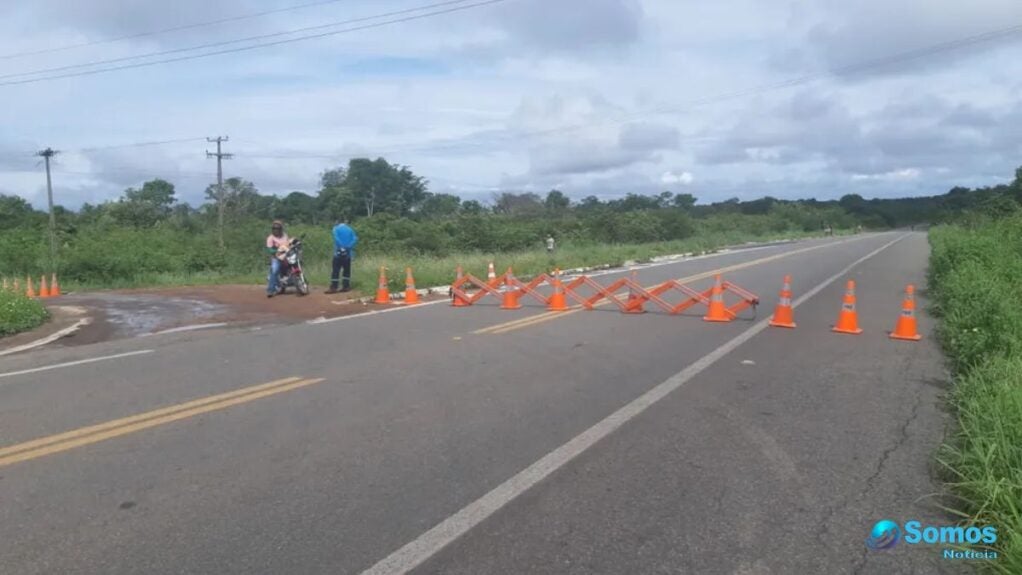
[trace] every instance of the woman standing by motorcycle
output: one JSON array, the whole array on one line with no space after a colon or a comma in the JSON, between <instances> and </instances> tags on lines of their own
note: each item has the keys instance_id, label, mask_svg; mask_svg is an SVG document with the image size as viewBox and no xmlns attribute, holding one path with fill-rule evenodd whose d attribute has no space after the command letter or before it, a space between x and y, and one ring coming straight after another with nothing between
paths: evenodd
<instances>
[{"instance_id":1,"label":"woman standing by motorcycle","mask_svg":"<svg viewBox=\"0 0 1022 575\"><path fill-rule=\"evenodd\" d=\"M266 240L266 252L271 256L270 267L267 289L267 298L272 298L278 292L278 280L283 263L280 258L281 252L286 252L290 243L290 239L284 231L283 223L278 220L274 220L271 226L271 233Z\"/></svg>"}]
</instances>

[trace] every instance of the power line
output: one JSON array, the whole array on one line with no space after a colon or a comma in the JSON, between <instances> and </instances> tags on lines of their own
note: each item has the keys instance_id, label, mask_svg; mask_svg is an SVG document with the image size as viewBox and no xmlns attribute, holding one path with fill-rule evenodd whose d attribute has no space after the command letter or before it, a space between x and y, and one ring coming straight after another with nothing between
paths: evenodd
<instances>
[{"instance_id":1,"label":"power line","mask_svg":"<svg viewBox=\"0 0 1022 575\"><path fill-rule=\"evenodd\" d=\"M147 147L158 146L181 143L188 143L205 140L205 137L193 137L189 138L172 139L157 141L149 141L114 145L94 147L82 148L74 150L68 150L68 152L92 152L130 148L141 147Z\"/></svg>"},{"instance_id":2,"label":"power line","mask_svg":"<svg viewBox=\"0 0 1022 575\"><path fill-rule=\"evenodd\" d=\"M0 60L6 60L58 52L129 40L206 27L257 18L270 15L337 3L345 0L326 0L322 1L303 4L222 18L214 20L199 22L143 32L107 39L91 41L31 51L27 51L0 55Z\"/></svg>"},{"instance_id":3,"label":"power line","mask_svg":"<svg viewBox=\"0 0 1022 575\"><path fill-rule=\"evenodd\" d=\"M486 0L464 5L468 0L450 0L408 9L292 30L182 48L153 52L145 54L18 73L0 75L0 79L19 78L23 79L0 82L0 86L25 84L56 79L89 75L119 70L143 67L239 52L377 28L393 24L423 19L503 2L509 0ZM142 62L33 78L22 77L48 74L54 72L99 66L114 63L219 47L244 42L256 42L251 45L146 62ZM379 22L268 42L258 42L266 39L381 19L390 18ZM434 11L398 18L393 17L428 10ZM445 6L449 8L433 10Z\"/></svg>"}]
</instances>

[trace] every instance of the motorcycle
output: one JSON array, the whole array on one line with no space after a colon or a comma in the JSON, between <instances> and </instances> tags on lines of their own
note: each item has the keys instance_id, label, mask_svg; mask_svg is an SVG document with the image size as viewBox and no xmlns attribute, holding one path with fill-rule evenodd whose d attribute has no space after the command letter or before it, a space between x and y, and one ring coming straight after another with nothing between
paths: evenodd
<instances>
[{"instance_id":1,"label":"motorcycle","mask_svg":"<svg viewBox=\"0 0 1022 575\"><path fill-rule=\"evenodd\" d=\"M286 292L287 287L295 287L298 295L303 296L309 294L309 287L302 268L302 253L304 236L292 240L283 253L278 256L282 264L278 278L277 296Z\"/></svg>"}]
</instances>

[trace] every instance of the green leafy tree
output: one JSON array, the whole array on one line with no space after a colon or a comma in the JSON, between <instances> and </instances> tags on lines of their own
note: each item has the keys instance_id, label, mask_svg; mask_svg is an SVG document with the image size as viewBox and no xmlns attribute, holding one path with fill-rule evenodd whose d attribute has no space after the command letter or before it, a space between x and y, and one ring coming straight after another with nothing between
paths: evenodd
<instances>
[{"instance_id":1,"label":"green leafy tree","mask_svg":"<svg viewBox=\"0 0 1022 575\"><path fill-rule=\"evenodd\" d=\"M679 208L687 212L692 210L697 200L696 197L688 193L684 193L682 194L678 194L674 196L671 203L674 207Z\"/></svg>"},{"instance_id":2,"label":"green leafy tree","mask_svg":"<svg viewBox=\"0 0 1022 575\"><path fill-rule=\"evenodd\" d=\"M509 192L503 192L494 196L494 213L513 216L521 216L541 214L545 209L544 204L540 196L534 193L525 193L517 194Z\"/></svg>"},{"instance_id":3,"label":"green leafy tree","mask_svg":"<svg viewBox=\"0 0 1022 575\"><path fill-rule=\"evenodd\" d=\"M0 194L0 229L13 229L13 228L32 224L36 214L35 211L29 203L21 197L5 195Z\"/></svg>"},{"instance_id":4,"label":"green leafy tree","mask_svg":"<svg viewBox=\"0 0 1022 575\"><path fill-rule=\"evenodd\" d=\"M461 209L462 213L472 215L478 215L484 213L486 210L484 206L477 200L464 200L461 205Z\"/></svg>"},{"instance_id":5,"label":"green leafy tree","mask_svg":"<svg viewBox=\"0 0 1022 575\"><path fill-rule=\"evenodd\" d=\"M570 199L560 191L555 189L548 192L548 193L544 202L547 212L553 214L562 214L567 211L570 206Z\"/></svg>"},{"instance_id":6,"label":"green leafy tree","mask_svg":"<svg viewBox=\"0 0 1022 575\"><path fill-rule=\"evenodd\" d=\"M223 182L223 195L225 215L225 219L235 222L248 218L271 219L276 199L272 196L261 196L253 183L238 177L232 177ZM208 202L205 207L209 213L216 213L218 193L217 184L210 184L204 192Z\"/></svg>"},{"instance_id":7,"label":"green leafy tree","mask_svg":"<svg viewBox=\"0 0 1022 575\"><path fill-rule=\"evenodd\" d=\"M428 194L417 214L424 218L444 218L456 215L461 208L462 204L461 200L458 196L449 194Z\"/></svg>"},{"instance_id":8,"label":"green leafy tree","mask_svg":"<svg viewBox=\"0 0 1022 575\"><path fill-rule=\"evenodd\" d=\"M378 211L385 212L401 216L407 215L426 198L426 184L424 180L410 171L407 167L392 165L382 158L374 160L360 158L350 160L345 179L345 186L356 202L364 208L365 215L370 217Z\"/></svg>"},{"instance_id":9,"label":"green leafy tree","mask_svg":"<svg viewBox=\"0 0 1022 575\"><path fill-rule=\"evenodd\" d=\"M151 227L170 217L172 206L176 202L174 185L162 179L156 179L144 183L140 189L128 188L120 199L108 208L111 216L120 224L139 228Z\"/></svg>"}]
</instances>

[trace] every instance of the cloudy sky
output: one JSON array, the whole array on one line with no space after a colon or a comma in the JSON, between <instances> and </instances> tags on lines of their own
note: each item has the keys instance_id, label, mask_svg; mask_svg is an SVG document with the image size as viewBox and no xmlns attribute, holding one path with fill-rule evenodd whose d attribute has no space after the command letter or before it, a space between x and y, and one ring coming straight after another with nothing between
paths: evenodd
<instances>
[{"instance_id":1,"label":"cloudy sky","mask_svg":"<svg viewBox=\"0 0 1022 575\"><path fill-rule=\"evenodd\" d=\"M363 30L351 28L385 21L372 18L390 12L405 18L481 2L428 0L34 0L0 7L0 193L23 196L39 207L45 206L45 179L34 151L50 146L61 151L53 168L56 201L71 207L116 197L126 188L158 176L175 182L181 198L196 203L215 176L215 162L205 158L207 136L230 135L225 174L253 180L263 193L316 192L319 174L356 156L382 156L428 178L432 190L485 200L496 190L544 192L555 187L575 198L669 191L692 193L705 202L737 197L835 198L847 193L881 197L943 193L952 186L1001 184L1022 162L1022 3L1017 0L719 0L514 0ZM254 45L253 35L269 42L345 30L318 38L208 57L85 75L79 73ZM69 73L78 75L38 82L25 81ZM983 41L957 41L993 32Z\"/></svg>"}]
</instances>

